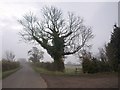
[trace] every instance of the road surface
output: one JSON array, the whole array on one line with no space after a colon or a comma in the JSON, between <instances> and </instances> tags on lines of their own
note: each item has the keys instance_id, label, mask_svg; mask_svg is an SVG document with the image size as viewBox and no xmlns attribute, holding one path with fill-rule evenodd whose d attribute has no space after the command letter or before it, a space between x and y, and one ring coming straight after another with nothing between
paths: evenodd
<instances>
[{"instance_id":1,"label":"road surface","mask_svg":"<svg viewBox=\"0 0 120 90\"><path fill-rule=\"evenodd\" d=\"M23 63L22 61L22 69L19 70L13 74L4 79L3 78L2 84L2 88L47 88L47 84L46 83L42 77L40 77L40 75L33 70L28 63L24 61Z\"/></svg>"}]
</instances>

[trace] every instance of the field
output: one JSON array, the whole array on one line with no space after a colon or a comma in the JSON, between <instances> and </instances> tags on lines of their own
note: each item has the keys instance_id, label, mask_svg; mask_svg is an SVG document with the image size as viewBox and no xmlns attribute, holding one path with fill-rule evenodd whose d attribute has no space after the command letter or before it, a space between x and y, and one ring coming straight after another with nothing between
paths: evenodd
<instances>
[{"instance_id":1,"label":"field","mask_svg":"<svg viewBox=\"0 0 120 90\"><path fill-rule=\"evenodd\" d=\"M82 68L82 66L80 65L73 65L65 64L65 68L74 68L72 69L78 68Z\"/></svg>"},{"instance_id":2,"label":"field","mask_svg":"<svg viewBox=\"0 0 120 90\"><path fill-rule=\"evenodd\" d=\"M32 65L34 70L39 73L47 74L52 75L68 75L66 76L77 75L82 74L82 68L80 66L76 65L65 65L65 71L63 72L53 71L49 71L43 68L42 68ZM76 68L79 68L79 70L76 74Z\"/></svg>"}]
</instances>

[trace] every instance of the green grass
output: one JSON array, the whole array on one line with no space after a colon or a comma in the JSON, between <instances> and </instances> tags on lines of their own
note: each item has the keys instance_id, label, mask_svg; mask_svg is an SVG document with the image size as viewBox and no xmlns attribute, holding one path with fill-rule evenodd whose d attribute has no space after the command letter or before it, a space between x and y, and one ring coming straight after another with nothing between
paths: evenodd
<instances>
[{"instance_id":1,"label":"green grass","mask_svg":"<svg viewBox=\"0 0 120 90\"><path fill-rule=\"evenodd\" d=\"M74 76L87 77L99 77L103 76L101 77L108 76L114 76L119 74L116 72L102 72L91 74L87 73L83 73L81 68L80 71L76 73L75 72L75 68L65 68L65 72L51 71L45 69L40 67L38 67L34 65L32 65L32 67L37 73L49 75L53 75L57 76L55 75L60 76Z\"/></svg>"},{"instance_id":2,"label":"green grass","mask_svg":"<svg viewBox=\"0 0 120 90\"><path fill-rule=\"evenodd\" d=\"M49 71L43 68L35 66L36 65L32 65L33 69L37 72L42 74L55 75L64 75L68 76L79 75L82 73L82 69L80 72L76 73L75 74L75 69L71 68L67 68L66 67L65 72L51 71Z\"/></svg>"},{"instance_id":3,"label":"green grass","mask_svg":"<svg viewBox=\"0 0 120 90\"><path fill-rule=\"evenodd\" d=\"M3 72L2 73L2 79L6 78L7 77L15 72L21 68L19 66L18 68L10 70Z\"/></svg>"}]
</instances>

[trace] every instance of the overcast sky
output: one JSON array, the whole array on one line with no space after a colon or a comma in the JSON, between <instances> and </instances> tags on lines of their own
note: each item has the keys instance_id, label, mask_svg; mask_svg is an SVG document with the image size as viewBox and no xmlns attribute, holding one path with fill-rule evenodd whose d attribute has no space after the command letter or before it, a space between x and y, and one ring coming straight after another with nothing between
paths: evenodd
<instances>
[{"instance_id":1,"label":"overcast sky","mask_svg":"<svg viewBox=\"0 0 120 90\"><path fill-rule=\"evenodd\" d=\"M45 5L50 6L52 5L55 6L63 11L64 16L66 16L68 11L73 12L77 15L82 16L80 17L84 18L84 24L92 27L93 33L95 36L93 40L89 43L93 44L92 51L93 52L95 53L98 52L98 48L103 46L103 45L109 41L111 33L113 29L113 25L116 23L118 23L118 3L116 2L39 2L36 0L33 2L24 2L24 0L20 1L22 2L4 2L0 3L0 36L3 38L0 38L0 51L2 51L3 55L6 50L9 50L14 52L16 56L16 58L27 58L27 51L31 49L34 45L35 46L34 44L30 44L22 42L20 37L18 34L18 32L22 30L22 29L21 25L17 22L17 20L22 18L23 15L31 11L37 15L41 13L41 8L45 6ZM66 62L70 61L74 62L78 62L78 60L72 56L70 56L66 61ZM46 53L45 52L45 56L44 60L47 61L51 60L50 56ZM46 52L44 49L39 46L38 47Z\"/></svg>"}]
</instances>

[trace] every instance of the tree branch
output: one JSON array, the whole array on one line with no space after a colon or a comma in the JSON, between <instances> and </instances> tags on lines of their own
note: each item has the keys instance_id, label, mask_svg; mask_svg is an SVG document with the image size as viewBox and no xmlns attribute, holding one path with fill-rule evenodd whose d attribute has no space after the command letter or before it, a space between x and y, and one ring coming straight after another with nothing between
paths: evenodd
<instances>
[{"instance_id":1,"label":"tree branch","mask_svg":"<svg viewBox=\"0 0 120 90\"><path fill-rule=\"evenodd\" d=\"M65 38L69 36L74 32L70 31L69 33L61 37Z\"/></svg>"}]
</instances>

